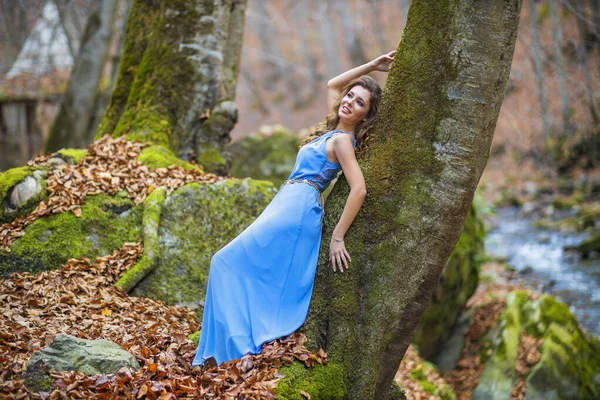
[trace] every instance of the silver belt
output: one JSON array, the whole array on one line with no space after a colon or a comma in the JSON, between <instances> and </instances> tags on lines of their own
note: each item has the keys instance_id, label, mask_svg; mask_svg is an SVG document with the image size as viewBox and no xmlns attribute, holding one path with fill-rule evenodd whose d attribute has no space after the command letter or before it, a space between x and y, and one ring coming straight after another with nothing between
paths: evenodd
<instances>
[{"instance_id":1,"label":"silver belt","mask_svg":"<svg viewBox=\"0 0 600 400\"><path fill-rule=\"evenodd\" d=\"M324 203L322 195L322 193L319 187L316 183L311 181L307 179L289 179L284 181L284 184L299 183L306 183L312 186L317 190L318 194L318 201L321 208L324 208Z\"/></svg>"}]
</instances>

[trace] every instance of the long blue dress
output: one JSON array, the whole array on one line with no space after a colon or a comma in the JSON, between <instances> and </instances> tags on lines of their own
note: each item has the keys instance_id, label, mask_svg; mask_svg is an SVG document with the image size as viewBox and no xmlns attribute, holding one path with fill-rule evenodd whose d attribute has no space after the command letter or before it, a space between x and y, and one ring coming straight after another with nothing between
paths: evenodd
<instances>
[{"instance_id":1,"label":"long blue dress","mask_svg":"<svg viewBox=\"0 0 600 400\"><path fill-rule=\"evenodd\" d=\"M239 235L213 255L211 261L199 344L192 366L203 365L207 358L214 357L218 364L239 358L248 353L259 354L263 343L291 334L304 323L310 302L320 245L323 210L321 193L337 175L342 166L326 159L325 142L336 133L350 134L340 130L332 130L304 145L298 152L294 167L288 179L308 181L286 183L259 216Z\"/></svg>"}]
</instances>

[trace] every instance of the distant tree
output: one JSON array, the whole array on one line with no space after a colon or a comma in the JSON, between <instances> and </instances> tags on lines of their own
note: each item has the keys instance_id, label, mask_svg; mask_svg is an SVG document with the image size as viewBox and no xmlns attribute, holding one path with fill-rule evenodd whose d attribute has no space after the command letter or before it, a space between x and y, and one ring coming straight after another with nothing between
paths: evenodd
<instances>
[{"instance_id":1,"label":"distant tree","mask_svg":"<svg viewBox=\"0 0 600 400\"><path fill-rule=\"evenodd\" d=\"M562 30L557 8L559 7L558 0L549 0L549 6L552 24L552 35L554 47L554 51L556 66L556 71L559 82L559 92L561 101L561 105L563 125L563 133L561 136L571 137L575 130L575 126L570 106L570 102L568 92L566 81L566 74L561 44L562 40Z\"/></svg>"},{"instance_id":2,"label":"distant tree","mask_svg":"<svg viewBox=\"0 0 600 400\"><path fill-rule=\"evenodd\" d=\"M74 65L66 92L63 98L58 114L54 121L44 148L44 152L54 151L67 147L86 147L92 141L89 133L91 129L90 125L95 119L95 108L100 80L106 63L116 7L118 0L105 0L93 4Z\"/></svg>"},{"instance_id":3,"label":"distant tree","mask_svg":"<svg viewBox=\"0 0 600 400\"><path fill-rule=\"evenodd\" d=\"M544 141L546 151L549 150L551 131L551 122L544 85L544 78L542 64L540 45L538 26L538 17L536 0L527 0L529 6L530 16L530 24L532 39L532 52L534 72L538 90L539 102L540 102Z\"/></svg>"}]
</instances>

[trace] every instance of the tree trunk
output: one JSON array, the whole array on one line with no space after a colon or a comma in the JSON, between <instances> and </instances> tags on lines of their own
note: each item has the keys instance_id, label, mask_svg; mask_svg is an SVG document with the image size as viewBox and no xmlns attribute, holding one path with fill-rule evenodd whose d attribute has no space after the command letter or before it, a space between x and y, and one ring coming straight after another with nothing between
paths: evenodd
<instances>
[{"instance_id":1,"label":"tree trunk","mask_svg":"<svg viewBox=\"0 0 600 400\"><path fill-rule=\"evenodd\" d=\"M362 65L368 61L363 48L358 24L355 17L356 13L352 9L351 4L342 0L336 0L335 7L335 13L339 15L342 18L336 18L337 20L341 20L341 25L342 37L352 65Z\"/></svg>"},{"instance_id":2,"label":"tree trunk","mask_svg":"<svg viewBox=\"0 0 600 400\"><path fill-rule=\"evenodd\" d=\"M558 0L549 0L549 5L552 24L552 34L555 51L556 69L559 82L559 90L561 101L561 105L563 124L563 135L567 137L572 136L575 130L570 108L570 104L566 82L566 75L562 50L561 45L562 35L559 17L556 8L559 6L554 3Z\"/></svg>"},{"instance_id":3,"label":"tree trunk","mask_svg":"<svg viewBox=\"0 0 600 400\"><path fill-rule=\"evenodd\" d=\"M591 5L592 9L592 25L595 39L596 47L600 48L600 0L590 0ZM600 51L598 51L598 55L600 58Z\"/></svg>"},{"instance_id":4,"label":"tree trunk","mask_svg":"<svg viewBox=\"0 0 600 400\"><path fill-rule=\"evenodd\" d=\"M119 68L123 53L124 42L128 17L131 7L132 0L117 0L117 6L111 41L116 42L115 48L109 56L112 62L112 65L108 75L109 82L107 86L102 92L98 92L94 108L94 117L90 122L87 134L88 142L92 142L97 129L105 113L111 98L117 79L117 73Z\"/></svg>"},{"instance_id":5,"label":"tree trunk","mask_svg":"<svg viewBox=\"0 0 600 400\"><path fill-rule=\"evenodd\" d=\"M366 154L359 162L364 173L368 192L367 199L346 237L346 243L353 260L349 269L342 274L333 274L327 261L329 238L343 208L349 191L344 178L338 180L326 203L325 225L317 275L309 315L304 328L311 346L324 346L331 362L343 365L349 399L384 399L421 316L428 304L443 268L460 234L479 180L487 161L494 131L509 75L518 26L521 0L493 1L448 1L414 0L409 11L407 25L384 90L383 102L373 129Z\"/></svg>"},{"instance_id":6,"label":"tree trunk","mask_svg":"<svg viewBox=\"0 0 600 400\"><path fill-rule=\"evenodd\" d=\"M324 2L317 2L317 7L319 7L318 18L317 22L320 27L320 31L322 47L324 52L323 59L328 69L325 71L327 80L328 80L341 73L340 55L337 48L335 31L328 14L328 8L331 7L331 0L328 0Z\"/></svg>"},{"instance_id":7,"label":"tree trunk","mask_svg":"<svg viewBox=\"0 0 600 400\"><path fill-rule=\"evenodd\" d=\"M586 86L586 90L588 98L588 106L592 120L595 125L598 125L600 121L596 107L596 103L589 65L589 54L593 49L592 44L588 42L588 38L590 38L591 34L588 30L587 23L585 3L583 1L573 4L578 15L575 16L577 21L580 38L580 42L578 50L584 71Z\"/></svg>"},{"instance_id":8,"label":"tree trunk","mask_svg":"<svg viewBox=\"0 0 600 400\"><path fill-rule=\"evenodd\" d=\"M49 136L45 144L44 152L51 152L67 147L85 148L89 143L88 133L90 122L95 118L95 107L99 84L107 57L117 0L106 0L96 4L96 8L90 14L75 63L69 81L68 87L57 116L50 130Z\"/></svg>"},{"instance_id":9,"label":"tree trunk","mask_svg":"<svg viewBox=\"0 0 600 400\"><path fill-rule=\"evenodd\" d=\"M543 130L545 151L549 151L549 147L551 131L551 123L544 86L543 72L541 58L539 34L537 23L537 7L534 0L527 0L529 4L532 39L533 64L540 102Z\"/></svg>"},{"instance_id":10,"label":"tree trunk","mask_svg":"<svg viewBox=\"0 0 600 400\"><path fill-rule=\"evenodd\" d=\"M22 2L17 2L13 0L3 0L2 5L2 9L0 13L0 22L4 27L5 33L3 46L4 52L4 68L0 72L6 74L17 57L21 48L27 39L29 28L27 18L27 12L26 5Z\"/></svg>"},{"instance_id":11,"label":"tree trunk","mask_svg":"<svg viewBox=\"0 0 600 400\"><path fill-rule=\"evenodd\" d=\"M172 149L181 159L190 160L195 152L199 163L208 171L224 173L226 163L221 154L221 149L230 139L229 133L237 120L237 108L234 102L244 27L245 0L189 0L185 1L151 0L136 0L133 4L126 34L124 55L119 72L119 77L108 110L96 133L96 139L108 133L115 137L126 135L128 139L148 141Z\"/></svg>"}]
</instances>

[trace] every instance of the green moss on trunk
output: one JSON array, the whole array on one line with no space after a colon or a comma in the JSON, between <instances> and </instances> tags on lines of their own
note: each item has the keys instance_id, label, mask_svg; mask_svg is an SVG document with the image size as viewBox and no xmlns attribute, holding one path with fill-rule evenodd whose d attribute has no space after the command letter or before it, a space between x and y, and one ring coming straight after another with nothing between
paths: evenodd
<instances>
[{"instance_id":1,"label":"green moss on trunk","mask_svg":"<svg viewBox=\"0 0 600 400\"><path fill-rule=\"evenodd\" d=\"M343 377L343 369L340 365L333 363L328 363L325 365L317 365L313 368L306 368L303 363L295 362L292 365L281 368L280 373L286 375L279 383L275 390L279 400L306 400L307 397L300 392L303 391L309 395L311 400L339 400L343 399L347 392Z\"/></svg>"}]
</instances>

